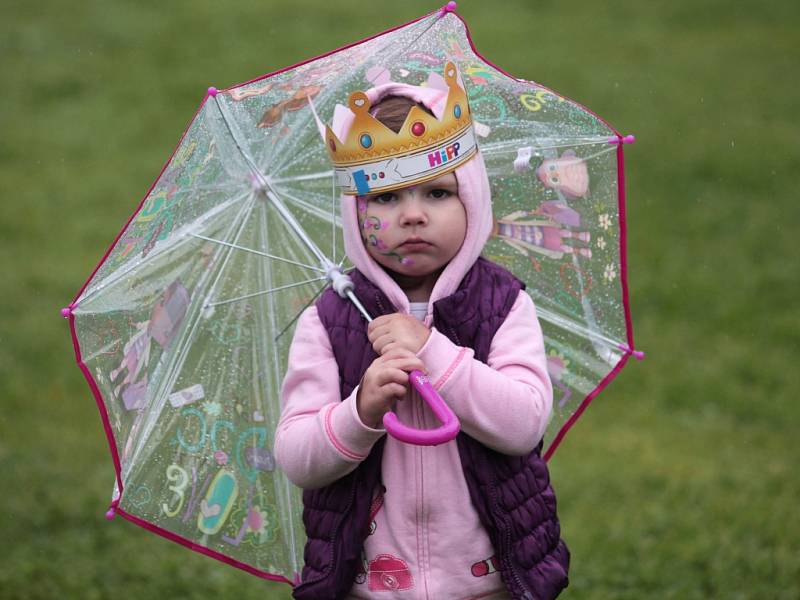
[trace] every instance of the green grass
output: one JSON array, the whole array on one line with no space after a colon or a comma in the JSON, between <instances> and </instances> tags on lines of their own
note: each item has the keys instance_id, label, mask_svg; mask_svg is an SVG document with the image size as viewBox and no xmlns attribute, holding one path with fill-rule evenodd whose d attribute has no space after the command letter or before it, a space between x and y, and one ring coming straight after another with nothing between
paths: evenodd
<instances>
[{"instance_id":1,"label":"green grass","mask_svg":"<svg viewBox=\"0 0 800 600\"><path fill-rule=\"evenodd\" d=\"M799 329L796 231L800 216L794 177L800 170L797 118L800 8L792 1L554 2L460 3L480 52L514 75L538 81L585 104L639 141L627 148L630 278L637 346L648 353L645 362L631 365L590 408L551 461L565 537L572 551L571 583L563 598L791 599L800 597L800 446L797 442ZM0 313L0 476L1 598L284 598L288 591L189 551L120 520L103 519L114 474L94 402L75 364L67 324L58 317L159 172L209 85L227 87L414 18L436 6L428 3L169 2L11 2L0 7L0 69L5 85L0 101L0 259L3 276Z\"/></svg>"}]
</instances>

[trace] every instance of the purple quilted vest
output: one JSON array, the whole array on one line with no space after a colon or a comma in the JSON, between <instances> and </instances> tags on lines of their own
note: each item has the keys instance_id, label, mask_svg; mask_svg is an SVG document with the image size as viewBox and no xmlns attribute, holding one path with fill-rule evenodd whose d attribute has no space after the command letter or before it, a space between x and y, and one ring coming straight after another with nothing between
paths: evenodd
<instances>
[{"instance_id":1,"label":"purple quilted vest","mask_svg":"<svg viewBox=\"0 0 800 600\"><path fill-rule=\"evenodd\" d=\"M514 599L537 600L555 598L568 583L569 550L561 539L554 492L550 485L547 467L540 455L542 443L526 457L508 456L492 450L462 432L457 437L458 450L471 499L496 551L504 583ZM304 600L342 598L352 587L360 560L361 550L368 531L369 511L374 491L380 482L384 437L375 444L367 458L350 474L323 488L304 491L304 522L308 539L305 549L302 582L294 588L293 597ZM458 345L474 348L476 359L486 362L492 339L513 305L523 284L503 268L480 257L467 274L454 294L435 303L433 322L437 329ZM358 384L367 368L376 357L366 334L366 322L349 300L343 300L329 288L317 302L319 316L328 333L339 368L341 397L346 398ZM395 312L385 295L359 272L352 273L356 294L372 317Z\"/></svg>"}]
</instances>

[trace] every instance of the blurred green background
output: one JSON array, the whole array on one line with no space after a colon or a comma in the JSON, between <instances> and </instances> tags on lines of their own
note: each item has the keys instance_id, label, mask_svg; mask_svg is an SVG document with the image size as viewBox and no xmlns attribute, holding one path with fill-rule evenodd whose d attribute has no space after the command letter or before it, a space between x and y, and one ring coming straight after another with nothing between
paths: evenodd
<instances>
[{"instance_id":1,"label":"blurred green background","mask_svg":"<svg viewBox=\"0 0 800 600\"><path fill-rule=\"evenodd\" d=\"M562 598L800 599L800 493L797 390L800 337L797 232L800 225L800 200L790 177L800 171L798 66L800 62L800 5L795 1L722 0L517 2L461 2L459 8L481 53L514 75L540 82L584 104L639 141L627 148L630 282L637 347L647 352L647 360L633 364L595 401L550 462L565 537L572 551L571 585ZM437 7L431 2L143 1L28 2L5 0L0 7L0 72L7 86L0 97L0 403L0 599L103 598L287 598L288 586L265 582L167 541L120 519L105 521L114 470L93 397L75 363L68 327L57 311L71 300L161 169L210 84L226 88L415 18Z\"/></svg>"}]
</instances>

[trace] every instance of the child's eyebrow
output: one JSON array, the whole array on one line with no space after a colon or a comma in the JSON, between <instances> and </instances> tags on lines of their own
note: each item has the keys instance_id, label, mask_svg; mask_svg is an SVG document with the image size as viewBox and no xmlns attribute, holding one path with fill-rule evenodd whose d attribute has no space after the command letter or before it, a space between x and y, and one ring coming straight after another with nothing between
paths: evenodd
<instances>
[{"instance_id":1,"label":"child's eyebrow","mask_svg":"<svg viewBox=\"0 0 800 600\"><path fill-rule=\"evenodd\" d=\"M457 187L457 182L445 181L446 182L434 181L425 182L418 185L424 189L438 188L453 188Z\"/></svg>"}]
</instances>

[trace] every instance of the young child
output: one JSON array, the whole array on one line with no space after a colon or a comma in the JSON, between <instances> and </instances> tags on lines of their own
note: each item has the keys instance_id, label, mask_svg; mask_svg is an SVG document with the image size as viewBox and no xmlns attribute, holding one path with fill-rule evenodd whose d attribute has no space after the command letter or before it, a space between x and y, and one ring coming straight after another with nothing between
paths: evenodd
<instances>
[{"instance_id":1,"label":"young child","mask_svg":"<svg viewBox=\"0 0 800 600\"><path fill-rule=\"evenodd\" d=\"M446 64L444 78L433 74L425 87L392 82L350 95L350 111L337 109L327 139L334 166L343 173L342 218L347 255L357 269L351 273L357 297L376 320L368 324L352 304L329 288L298 320L282 391L283 409L275 440L275 458L288 477L304 490L304 522L308 538L301 582L294 590L294 598L555 598L567 584L569 553L560 536L555 497L540 452L553 401L542 336L533 304L519 279L479 255L493 227L489 182L482 157L477 147L466 97L452 63ZM403 423L425 430L440 424L408 384L408 372L421 369L462 423L457 439L438 446L413 446L390 437L382 427L382 415L393 409ZM426 147L426 160L416 172L403 156L391 156L394 147ZM358 148L374 150L375 161L348 168L342 156ZM441 130L460 136L442 146Z\"/></svg>"}]
</instances>

